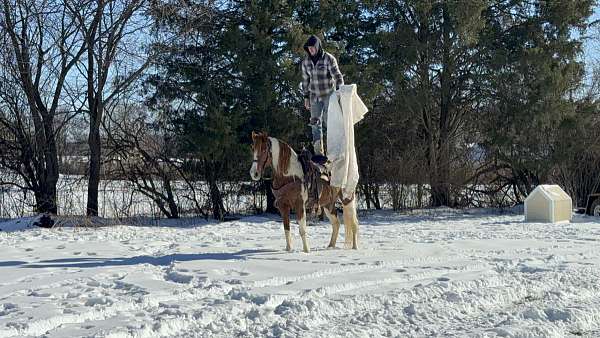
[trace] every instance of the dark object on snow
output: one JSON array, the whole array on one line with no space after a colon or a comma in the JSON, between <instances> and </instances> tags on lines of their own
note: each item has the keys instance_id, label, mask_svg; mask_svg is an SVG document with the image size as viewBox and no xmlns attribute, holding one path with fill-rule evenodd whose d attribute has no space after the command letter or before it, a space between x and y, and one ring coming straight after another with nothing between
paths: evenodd
<instances>
[{"instance_id":1,"label":"dark object on snow","mask_svg":"<svg viewBox=\"0 0 600 338\"><path fill-rule=\"evenodd\" d=\"M588 195L585 211L586 214L592 216L600 216L600 193L596 193Z\"/></svg>"},{"instance_id":2,"label":"dark object on snow","mask_svg":"<svg viewBox=\"0 0 600 338\"><path fill-rule=\"evenodd\" d=\"M44 214L35 222L32 224L39 227L48 228L52 228L54 225L54 220L48 214Z\"/></svg>"}]
</instances>

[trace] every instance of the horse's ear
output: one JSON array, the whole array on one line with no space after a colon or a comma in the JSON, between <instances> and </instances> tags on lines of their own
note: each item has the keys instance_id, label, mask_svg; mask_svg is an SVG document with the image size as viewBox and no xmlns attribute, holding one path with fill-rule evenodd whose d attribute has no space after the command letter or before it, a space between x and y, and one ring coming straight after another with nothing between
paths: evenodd
<instances>
[{"instance_id":1,"label":"horse's ear","mask_svg":"<svg viewBox=\"0 0 600 338\"><path fill-rule=\"evenodd\" d=\"M252 135L253 140L257 138L265 138L267 137L267 133L265 132L254 132L253 130Z\"/></svg>"}]
</instances>

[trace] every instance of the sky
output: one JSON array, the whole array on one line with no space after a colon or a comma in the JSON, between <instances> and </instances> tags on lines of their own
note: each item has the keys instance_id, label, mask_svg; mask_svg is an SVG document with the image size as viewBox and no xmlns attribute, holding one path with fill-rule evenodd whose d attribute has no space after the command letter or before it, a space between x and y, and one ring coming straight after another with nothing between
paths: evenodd
<instances>
[{"instance_id":1,"label":"sky","mask_svg":"<svg viewBox=\"0 0 600 338\"><path fill-rule=\"evenodd\" d=\"M593 67L600 63L600 26L596 26L589 29L587 33L588 37L584 44L584 57L586 64L587 68ZM600 5L597 5L594 10L594 14L590 17L589 22L600 20Z\"/></svg>"}]
</instances>

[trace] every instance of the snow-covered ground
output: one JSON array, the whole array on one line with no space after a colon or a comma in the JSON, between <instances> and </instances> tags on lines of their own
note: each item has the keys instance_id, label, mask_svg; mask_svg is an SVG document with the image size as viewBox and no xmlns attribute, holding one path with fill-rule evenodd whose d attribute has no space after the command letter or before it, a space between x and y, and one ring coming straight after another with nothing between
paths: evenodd
<instances>
[{"instance_id":1,"label":"snow-covered ground","mask_svg":"<svg viewBox=\"0 0 600 338\"><path fill-rule=\"evenodd\" d=\"M164 336L187 337L286 337L473 336L531 337L600 336L600 224L597 219L578 215L571 224L524 223L522 215L483 211L434 210L407 215L380 212L361 215L361 248L357 251L341 249L326 250L331 228L325 222L308 228L312 253L302 254L297 225L293 225L295 252L284 252L285 242L282 226L277 218L253 217L222 224L191 220L162 223L158 226L113 226L96 229L75 228L47 229L28 227L29 219L0 223L0 329L0 337L159 337ZM337 246L344 246L342 232Z\"/></svg>"}]
</instances>

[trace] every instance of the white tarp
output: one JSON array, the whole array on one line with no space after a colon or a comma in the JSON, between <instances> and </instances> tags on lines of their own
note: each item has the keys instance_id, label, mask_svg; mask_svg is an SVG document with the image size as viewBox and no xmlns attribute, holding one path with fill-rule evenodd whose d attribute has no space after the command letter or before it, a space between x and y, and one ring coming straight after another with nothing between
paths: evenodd
<instances>
[{"instance_id":1,"label":"white tarp","mask_svg":"<svg viewBox=\"0 0 600 338\"><path fill-rule=\"evenodd\" d=\"M342 85L339 90L335 91L332 95L329 101L327 127L327 156L331 163L331 185L335 187L339 187L343 189L345 197L354 191L358 183L359 177L357 160L354 137L354 124L362 120L368 109L357 94L357 87L355 83L350 85Z\"/></svg>"}]
</instances>

